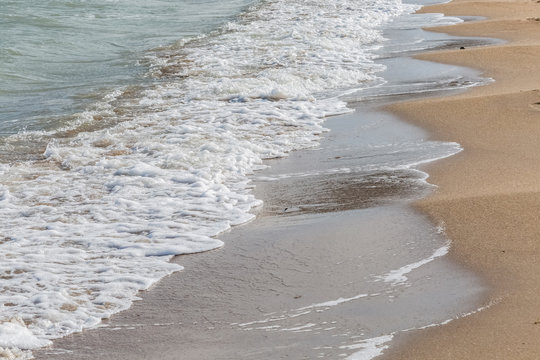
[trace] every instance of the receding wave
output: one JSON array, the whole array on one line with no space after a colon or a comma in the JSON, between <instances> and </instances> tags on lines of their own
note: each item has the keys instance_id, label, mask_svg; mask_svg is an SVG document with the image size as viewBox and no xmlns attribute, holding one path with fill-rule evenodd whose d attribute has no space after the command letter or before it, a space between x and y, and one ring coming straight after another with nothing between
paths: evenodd
<instances>
[{"instance_id":1,"label":"receding wave","mask_svg":"<svg viewBox=\"0 0 540 360\"><path fill-rule=\"evenodd\" d=\"M0 150L4 155L20 147L35 155L12 160L0 166L0 217L3 224L0 235L0 264L2 315L0 326L0 346L27 349L43 346L52 339L98 324L100 320L129 307L138 292L180 267L167 261L174 255L206 251L223 245L214 235L252 219L251 208L261 203L250 194L248 175L261 168L263 159L283 156L291 150L314 146L323 130L324 117L350 111L336 96L345 91L375 84L380 80L375 74L383 68L373 62L373 51L382 44L381 25L412 7L395 0L372 1L272 0L261 2L218 31L193 40L150 52L145 60L149 65L148 84L138 87L121 87L82 113L73 115L61 130L19 133L6 139Z\"/></svg>"}]
</instances>

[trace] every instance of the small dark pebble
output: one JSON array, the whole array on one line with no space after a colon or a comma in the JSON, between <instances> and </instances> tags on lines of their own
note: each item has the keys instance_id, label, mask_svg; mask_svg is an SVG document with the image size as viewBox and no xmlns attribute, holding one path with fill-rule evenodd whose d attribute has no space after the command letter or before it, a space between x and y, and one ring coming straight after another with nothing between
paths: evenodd
<instances>
[{"instance_id":1,"label":"small dark pebble","mask_svg":"<svg viewBox=\"0 0 540 360\"><path fill-rule=\"evenodd\" d=\"M294 297L294 299L298 299L302 297L301 295L298 295Z\"/></svg>"},{"instance_id":2,"label":"small dark pebble","mask_svg":"<svg viewBox=\"0 0 540 360\"><path fill-rule=\"evenodd\" d=\"M461 46L463 47L460 47L461 50L465 49L465 47Z\"/></svg>"}]
</instances>

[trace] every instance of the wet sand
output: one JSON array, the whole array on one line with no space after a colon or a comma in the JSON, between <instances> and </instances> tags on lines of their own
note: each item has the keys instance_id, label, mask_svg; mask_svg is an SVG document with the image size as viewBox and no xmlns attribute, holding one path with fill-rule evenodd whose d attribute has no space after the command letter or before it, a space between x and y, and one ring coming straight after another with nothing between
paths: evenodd
<instances>
[{"instance_id":1,"label":"wet sand","mask_svg":"<svg viewBox=\"0 0 540 360\"><path fill-rule=\"evenodd\" d=\"M257 220L221 236L226 244L224 248L206 253L175 258L187 269L163 280L147 292L129 309L104 322L103 327L55 340L53 347L34 352L37 359L206 359L343 358L357 352L367 345L363 341L397 332L426 327L453 319L487 304L485 281L448 257L440 257L408 274L409 282L402 284L391 284L375 280L387 272L428 258L446 244L447 238L434 226L442 223L411 208L410 202L430 192L429 186L420 185L421 173L407 169L392 174L374 173L359 180L358 173L333 171L340 166L350 168L362 158L353 144L362 143L368 127L379 126L377 136L399 136L409 139L420 139L428 136L424 131L401 122L391 115L377 110L377 101L371 100L353 114L329 119L327 125L333 130L326 135L319 149L295 152L289 158L270 161L272 168L255 176L258 197L266 201ZM403 60L396 63L412 71L396 71L392 76L408 73L414 78L438 79L440 65L419 65ZM397 86L394 96L387 97L385 101L419 97ZM310 174L270 181L264 179L299 171ZM451 77L449 82L442 82L428 92L438 95L442 87L455 86ZM475 79L460 78L455 88L472 83ZM409 336L401 336L400 341L412 341ZM393 182L380 182L392 175ZM444 68L459 72L464 69ZM404 84L411 79L400 79Z\"/></svg>"},{"instance_id":2,"label":"wet sand","mask_svg":"<svg viewBox=\"0 0 540 360\"><path fill-rule=\"evenodd\" d=\"M268 200L254 222L236 228L220 237L227 244L223 248L205 253L178 257L174 260L186 269L164 279L148 291L141 293L142 301L135 302L132 308L105 321L102 327L56 340L53 347L34 352L37 359L220 359L224 360L293 358L297 359L344 358L360 351L367 345L364 341L407 329L419 328L446 321L485 304L485 285L480 278L445 257L438 258L408 273L406 283L394 284L376 279L392 270L429 258L437 249L445 246L447 239L426 217L410 207L410 202L431 190L429 186L418 183L420 172L403 170L392 183L380 182L381 173L370 176L353 172L333 175L315 173L336 168L336 162L348 166L359 161L355 144L360 145L359 137L366 136L365 126L377 126L389 136L397 129L403 139L416 139L425 132L398 121L391 115L365 109L353 114L330 119L327 125L333 129L324 139L319 150L297 151L286 159L272 160L272 168L257 174L256 196ZM267 179L292 172L304 174L276 180Z\"/></svg>"},{"instance_id":3,"label":"wet sand","mask_svg":"<svg viewBox=\"0 0 540 360\"><path fill-rule=\"evenodd\" d=\"M222 235L226 247L206 253L179 257L174 259L186 269L164 279L148 291L141 293L142 301L135 302L131 308L105 321L102 327L56 340L52 347L34 352L37 359L207 359L343 358L364 350L377 352L376 342L386 347L396 331L419 328L447 321L485 305L485 285L482 279L445 257L437 257L411 270L403 284L380 280L391 271L422 262L447 245L447 239L427 217L411 208L411 202L431 192L433 188L424 182L425 173L411 169L371 171L371 165L384 161L391 163L416 159L415 151L421 151L428 133L379 110L381 103L419 96L406 91L407 86L417 89L429 83L428 93L438 93L451 82L467 84L478 80L473 71L463 78L464 69L437 65L420 66L416 60L387 60L390 92L396 94L358 103L354 113L328 119L325 125L330 128L316 149L294 152L287 158L266 161L271 167L254 175L256 197L266 200L256 220ZM439 75L443 69L449 79L438 83ZM402 148L401 144L408 144L405 152L393 151ZM438 145L432 143L429 152L436 150ZM404 65L411 70L401 74Z\"/></svg>"},{"instance_id":4,"label":"wet sand","mask_svg":"<svg viewBox=\"0 0 540 360\"><path fill-rule=\"evenodd\" d=\"M443 326L399 336L402 346L391 348L384 359L540 359L540 226L540 3L536 1L479 1L455 0L449 4L424 8L422 12L442 12L449 15L485 15L488 20L434 29L458 35L485 36L508 40L505 44L477 48L429 53L418 57L422 59L477 68L496 80L493 84L472 90L462 95L392 105L391 109L405 119L430 131L434 138L459 142L466 149L456 156L427 166L431 182L440 186L436 193L417 204L418 209L426 213L435 221L443 221L453 244L450 254L452 258L486 278L492 290L490 297L496 303L486 310Z\"/></svg>"}]
</instances>

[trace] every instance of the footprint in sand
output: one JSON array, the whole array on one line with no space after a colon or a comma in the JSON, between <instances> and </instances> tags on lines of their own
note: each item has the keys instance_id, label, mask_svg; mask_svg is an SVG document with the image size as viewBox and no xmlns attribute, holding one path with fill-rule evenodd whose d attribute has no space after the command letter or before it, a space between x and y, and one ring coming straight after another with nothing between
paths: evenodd
<instances>
[{"instance_id":1,"label":"footprint in sand","mask_svg":"<svg viewBox=\"0 0 540 360\"><path fill-rule=\"evenodd\" d=\"M540 111L540 102L537 102L530 105L533 109Z\"/></svg>"}]
</instances>

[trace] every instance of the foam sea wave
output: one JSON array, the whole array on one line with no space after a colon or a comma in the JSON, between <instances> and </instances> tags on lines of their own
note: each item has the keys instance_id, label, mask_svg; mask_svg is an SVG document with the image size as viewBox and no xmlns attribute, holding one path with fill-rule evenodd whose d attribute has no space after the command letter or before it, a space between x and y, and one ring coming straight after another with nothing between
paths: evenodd
<instances>
[{"instance_id":1,"label":"foam sea wave","mask_svg":"<svg viewBox=\"0 0 540 360\"><path fill-rule=\"evenodd\" d=\"M98 324L100 320L129 307L139 291L147 288L164 276L182 268L168 262L172 256L211 250L223 244L213 236L253 218L250 209L261 204L250 193L248 176L261 167L263 159L283 156L292 150L314 146L323 130L324 117L350 111L336 96L347 90L376 84L381 66L373 62L373 51L383 42L380 27L397 15L415 8L395 0L359 1L345 0L268 0L259 3L219 30L193 40L150 52L147 58L152 85L136 90L120 87L86 112L78 115L60 131L20 133L5 140L3 152L7 152L17 143L47 144L42 157L0 165L0 275L2 279L0 325L0 346L12 352L44 346L51 340ZM119 110L119 99L127 99Z\"/></svg>"}]
</instances>

